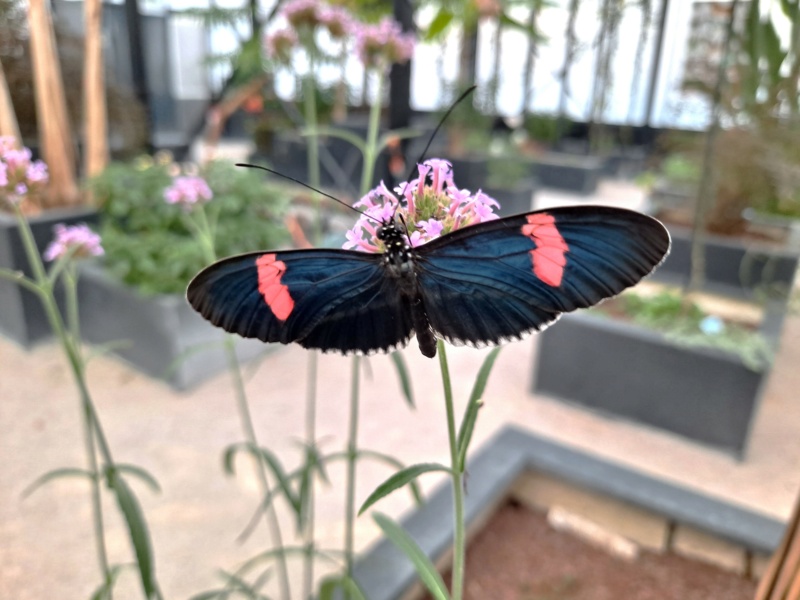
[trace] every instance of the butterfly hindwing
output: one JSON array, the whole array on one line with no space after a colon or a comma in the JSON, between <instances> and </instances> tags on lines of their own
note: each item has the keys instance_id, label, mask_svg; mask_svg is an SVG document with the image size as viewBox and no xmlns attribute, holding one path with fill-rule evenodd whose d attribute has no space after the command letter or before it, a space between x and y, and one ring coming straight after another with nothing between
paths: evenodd
<instances>
[{"instance_id":1,"label":"butterfly hindwing","mask_svg":"<svg viewBox=\"0 0 800 600\"><path fill-rule=\"evenodd\" d=\"M668 253L670 242L666 229L656 220L636 212L608 207L561 207L500 219L461 229L418 247L418 278L429 320L434 331L452 342L476 344L494 343L544 328L562 313L591 306L635 284L654 269Z\"/></svg>"},{"instance_id":2,"label":"butterfly hindwing","mask_svg":"<svg viewBox=\"0 0 800 600\"><path fill-rule=\"evenodd\" d=\"M317 249L245 254L222 260L201 271L190 284L186 294L190 304L212 323L230 332L267 342L298 343L305 347L346 352L368 352L388 349L406 342L410 336L412 327L410 313L391 281L384 277L380 255L341 250Z\"/></svg>"}]
</instances>

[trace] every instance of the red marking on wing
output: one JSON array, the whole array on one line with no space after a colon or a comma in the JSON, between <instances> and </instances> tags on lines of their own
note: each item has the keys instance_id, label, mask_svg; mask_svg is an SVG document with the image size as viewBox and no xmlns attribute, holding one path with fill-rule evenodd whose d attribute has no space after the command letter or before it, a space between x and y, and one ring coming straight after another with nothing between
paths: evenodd
<instances>
[{"instance_id":1,"label":"red marking on wing","mask_svg":"<svg viewBox=\"0 0 800 600\"><path fill-rule=\"evenodd\" d=\"M281 278L286 270L286 266L284 262L276 260L276 254L264 254L256 260L258 275L258 288L265 301L273 313L279 320L284 321L288 318L294 307L294 301L291 297L287 286L281 283Z\"/></svg>"},{"instance_id":2,"label":"red marking on wing","mask_svg":"<svg viewBox=\"0 0 800 600\"><path fill-rule=\"evenodd\" d=\"M545 283L554 287L560 286L567 261L565 254L570 249L555 225L555 217L546 213L537 213L527 216L528 223L522 226L522 233L530 238L536 247L530 252L534 274Z\"/></svg>"}]
</instances>

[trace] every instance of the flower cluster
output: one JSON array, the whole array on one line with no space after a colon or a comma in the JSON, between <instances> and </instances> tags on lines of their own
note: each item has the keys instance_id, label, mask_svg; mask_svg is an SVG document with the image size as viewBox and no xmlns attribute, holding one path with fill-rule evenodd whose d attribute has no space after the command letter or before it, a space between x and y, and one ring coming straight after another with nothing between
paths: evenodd
<instances>
[{"instance_id":1,"label":"flower cluster","mask_svg":"<svg viewBox=\"0 0 800 600\"><path fill-rule=\"evenodd\" d=\"M363 209L364 214L346 234L347 240L342 247L368 252L383 252L384 248L382 242L376 238L376 231L381 223L387 223L399 217L406 223L411 245L418 246L459 228L499 218L493 211L500 206L495 200L479 190L473 194L468 189L459 189L454 183L452 166L448 161L440 159L430 159L418 166L419 176L411 181L402 183L396 187L393 194L383 183L363 197L355 206ZM406 201L403 206L400 201L400 197Z\"/></svg>"},{"instance_id":2,"label":"flower cluster","mask_svg":"<svg viewBox=\"0 0 800 600\"><path fill-rule=\"evenodd\" d=\"M383 67L396 63L406 63L413 55L415 39L413 35L404 33L397 22L389 18L384 18L377 24L362 24L354 30L356 38L356 53L367 68Z\"/></svg>"},{"instance_id":3,"label":"flower cluster","mask_svg":"<svg viewBox=\"0 0 800 600\"><path fill-rule=\"evenodd\" d=\"M326 31L333 40L345 40L352 36L356 39L356 53L367 68L385 68L396 62L406 62L411 58L414 48L414 36L403 33L398 23L390 18L385 18L377 24L367 24L359 22L344 7L324 5L314 0L292 0L283 6L281 13L290 26L270 32L264 39L267 55L271 58L286 64L290 62L292 50L301 43L301 39L313 43L313 33L318 28Z\"/></svg>"},{"instance_id":4,"label":"flower cluster","mask_svg":"<svg viewBox=\"0 0 800 600\"><path fill-rule=\"evenodd\" d=\"M201 176L179 176L174 178L172 185L167 188L164 193L164 198L167 203L181 205L187 210L199 202L206 202L212 199L213 194L207 183Z\"/></svg>"},{"instance_id":5,"label":"flower cluster","mask_svg":"<svg viewBox=\"0 0 800 600\"><path fill-rule=\"evenodd\" d=\"M104 255L100 236L92 231L85 223L71 226L57 223L54 227L55 238L46 249L43 256L46 261L53 261L62 257L71 252L73 257L81 258Z\"/></svg>"},{"instance_id":6,"label":"flower cluster","mask_svg":"<svg viewBox=\"0 0 800 600\"><path fill-rule=\"evenodd\" d=\"M10 136L0 137L0 196L14 204L19 203L26 195L36 192L48 182L48 171L45 163L39 160L33 161L30 149L24 147L20 149L16 149L16 139Z\"/></svg>"}]
</instances>

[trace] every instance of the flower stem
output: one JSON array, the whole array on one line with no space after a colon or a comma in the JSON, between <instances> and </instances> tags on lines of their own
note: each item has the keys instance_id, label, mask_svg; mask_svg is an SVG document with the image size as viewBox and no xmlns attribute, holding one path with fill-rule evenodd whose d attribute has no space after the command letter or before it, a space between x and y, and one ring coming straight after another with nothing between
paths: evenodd
<instances>
[{"instance_id":1,"label":"flower stem","mask_svg":"<svg viewBox=\"0 0 800 600\"><path fill-rule=\"evenodd\" d=\"M358 448L357 443L359 412L360 376L360 356L353 356L351 364L351 391L347 449L347 471L346 478L347 482L346 493L345 558L346 576L352 577L354 558L354 533L355 511L355 491L357 454Z\"/></svg>"},{"instance_id":2,"label":"flower stem","mask_svg":"<svg viewBox=\"0 0 800 600\"><path fill-rule=\"evenodd\" d=\"M367 193L371 187L377 155L377 141L380 123L382 91L384 79L383 70L376 70L376 95L375 100L370 107L370 111L367 136L367 141L363 158L364 166L362 173L361 188L361 194L363 195Z\"/></svg>"},{"instance_id":3,"label":"flower stem","mask_svg":"<svg viewBox=\"0 0 800 600\"><path fill-rule=\"evenodd\" d=\"M67 358L81 398L81 410L87 459L91 476L91 501L93 516L93 525L98 564L106 585L110 582L112 577L108 561L100 489L101 471L97 461L95 436L105 464L105 469L114 469L114 462L85 381L84 363L79 348L80 341L78 328L77 305L77 291L74 268L66 274L65 285L70 330L66 330L53 293L53 284L48 278L29 224L19 209L15 206L19 230L28 260L33 271L35 283L49 322ZM108 595L110 599L111 591L109 586Z\"/></svg>"},{"instance_id":4,"label":"flower stem","mask_svg":"<svg viewBox=\"0 0 800 600\"><path fill-rule=\"evenodd\" d=\"M226 333L224 340L225 355L235 394L240 419L246 440L254 451L260 448L252 417L246 390L235 348L235 336ZM282 598L289 600L291 596L287 561L284 549L282 533L274 504L270 503L266 508L264 517L273 543L278 551L276 557L278 568L278 583ZM203 249L206 261L210 263L217 260L212 227L202 205L197 205L186 217L187 224L194 232ZM262 495L265 499L270 490L266 466L262 457L257 462L257 473Z\"/></svg>"},{"instance_id":5,"label":"flower stem","mask_svg":"<svg viewBox=\"0 0 800 600\"><path fill-rule=\"evenodd\" d=\"M465 534L463 480L463 474L459 467L455 419L451 383L444 342L437 339L437 348L442 376L445 400L449 444L450 448L454 507L454 528L451 600L461 600L463 592L464 566L465 560Z\"/></svg>"}]
</instances>

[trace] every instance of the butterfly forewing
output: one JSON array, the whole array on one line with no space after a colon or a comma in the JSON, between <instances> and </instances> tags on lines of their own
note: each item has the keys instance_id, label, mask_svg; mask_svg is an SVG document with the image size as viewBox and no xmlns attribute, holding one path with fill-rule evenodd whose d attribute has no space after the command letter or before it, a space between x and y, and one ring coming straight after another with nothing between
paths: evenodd
<instances>
[{"instance_id":1,"label":"butterfly forewing","mask_svg":"<svg viewBox=\"0 0 800 600\"><path fill-rule=\"evenodd\" d=\"M412 329L410 317L392 283L385 278L380 255L341 250L297 250L293 251L251 253L222 260L201 271L189 285L187 299L193 307L212 323L230 332L267 342L298 343L307 348L365 353L389 349L408 341Z\"/></svg>"},{"instance_id":2,"label":"butterfly forewing","mask_svg":"<svg viewBox=\"0 0 800 600\"><path fill-rule=\"evenodd\" d=\"M535 212L497 220L458 230L418 248L417 264L419 285L431 325L438 334L452 342L476 344L495 343L543 328L562 313L593 305L635 284L654 269L668 253L670 242L666 229L656 220L636 212L607 207L567 207Z\"/></svg>"}]
</instances>

